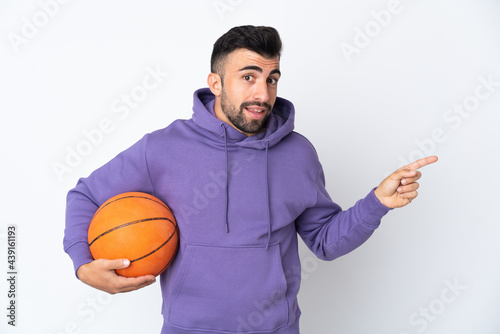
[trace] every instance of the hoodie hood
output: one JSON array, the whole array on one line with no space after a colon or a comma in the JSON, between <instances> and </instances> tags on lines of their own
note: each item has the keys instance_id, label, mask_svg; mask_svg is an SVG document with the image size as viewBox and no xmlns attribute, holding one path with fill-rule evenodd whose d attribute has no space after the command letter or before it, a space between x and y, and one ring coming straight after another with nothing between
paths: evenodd
<instances>
[{"instance_id":1,"label":"hoodie hood","mask_svg":"<svg viewBox=\"0 0 500 334\"><path fill-rule=\"evenodd\" d=\"M220 120L215 116L213 108L215 101L215 97L208 88L202 88L194 92L193 114L192 118L194 123L198 126L207 130L224 140L226 137L228 145L232 145L257 149L266 149L266 145L270 148L276 145L282 139L293 131L294 127L294 116L295 112L293 104L288 100L278 97L266 122L265 130L253 136L247 136L234 128L230 125Z\"/></svg>"}]
</instances>

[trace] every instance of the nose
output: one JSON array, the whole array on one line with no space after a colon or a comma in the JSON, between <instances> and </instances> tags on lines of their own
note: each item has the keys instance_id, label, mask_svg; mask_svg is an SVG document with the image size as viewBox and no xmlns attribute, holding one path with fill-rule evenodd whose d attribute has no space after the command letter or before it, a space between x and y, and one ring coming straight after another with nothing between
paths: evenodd
<instances>
[{"instance_id":1,"label":"nose","mask_svg":"<svg viewBox=\"0 0 500 334\"><path fill-rule=\"evenodd\" d=\"M257 101L264 102L268 102L269 98L269 94L267 81L265 79L264 81L260 80L256 82L254 86L253 99Z\"/></svg>"}]
</instances>

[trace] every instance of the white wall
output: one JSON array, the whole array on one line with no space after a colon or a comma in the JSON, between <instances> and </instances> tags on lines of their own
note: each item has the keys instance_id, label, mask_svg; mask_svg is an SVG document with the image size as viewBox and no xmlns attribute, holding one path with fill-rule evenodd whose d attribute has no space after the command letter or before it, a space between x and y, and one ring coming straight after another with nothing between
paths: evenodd
<instances>
[{"instance_id":1,"label":"white wall","mask_svg":"<svg viewBox=\"0 0 500 334\"><path fill-rule=\"evenodd\" d=\"M1 209L0 224L0 267L7 277L7 225L17 224L17 273L16 327L7 326L8 280L0 279L1 333L158 333L161 326L159 283L134 293L110 296L87 287L74 277L71 261L62 249L66 192L78 181L144 135L177 119L191 117L192 91L205 85L212 45L217 38L233 26L247 24L276 26L284 42L279 95L292 100L297 108L296 129L312 141L321 156L331 196L346 209L405 161L432 154L441 157L437 164L424 168L419 198L410 206L390 213L370 240L354 252L330 263L319 261L301 244L301 257L304 264L302 289L298 299L303 312L301 327L303 333L328 334L500 333L500 288L498 202L500 198L498 133L500 98L500 2L492 0L467 1L393 0L350 1L244 1L240 0L140 1L3 0L0 6ZM148 71L159 71L158 84L133 108L126 108L121 95L138 91ZM106 132L101 140L86 148L84 132L103 126ZM89 151L81 160L66 161L69 151L78 149ZM63 174L53 171L56 163L68 166Z\"/></svg>"}]
</instances>

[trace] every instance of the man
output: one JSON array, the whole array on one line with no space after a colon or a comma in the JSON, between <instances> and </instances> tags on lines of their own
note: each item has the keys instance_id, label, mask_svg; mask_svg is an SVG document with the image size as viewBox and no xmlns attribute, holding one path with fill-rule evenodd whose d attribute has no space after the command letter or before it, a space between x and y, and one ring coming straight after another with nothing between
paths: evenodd
<instances>
[{"instance_id":1,"label":"man","mask_svg":"<svg viewBox=\"0 0 500 334\"><path fill-rule=\"evenodd\" d=\"M292 103L277 96L277 85L281 75L280 66L281 40L275 28L244 26L231 29L215 43L211 61L212 68L208 78L208 87L195 92L192 119L176 121L166 128L149 134L77 184L68 194L66 231L64 242L65 250L72 258L78 278L88 285L110 293L127 292L147 286L156 280L152 275L135 278L119 277L114 270L129 266L129 259L93 260L87 244L87 231L90 220L99 206L112 196L129 191L143 191L158 197L171 207L177 219L180 232L180 246L175 260L160 278L163 298L164 333L298 333L300 311L296 299L300 282L300 266L298 254L297 233L318 258L332 260L353 250L367 240L390 209L405 206L417 196L418 180L421 175L417 168L436 161L436 156L422 159L396 171L351 208L345 211L332 201L326 191L323 172L314 148L305 138L293 131L294 109Z\"/></svg>"}]
</instances>

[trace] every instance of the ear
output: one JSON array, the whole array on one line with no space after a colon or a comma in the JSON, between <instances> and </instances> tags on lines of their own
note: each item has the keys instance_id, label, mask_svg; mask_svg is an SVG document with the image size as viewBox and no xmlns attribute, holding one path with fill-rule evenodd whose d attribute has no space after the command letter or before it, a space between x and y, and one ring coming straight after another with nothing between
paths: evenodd
<instances>
[{"instance_id":1,"label":"ear","mask_svg":"<svg viewBox=\"0 0 500 334\"><path fill-rule=\"evenodd\" d=\"M221 95L222 87L222 83L221 78L218 74L212 73L211 72L208 76L207 80L208 86L211 91L215 96L219 96Z\"/></svg>"}]
</instances>

